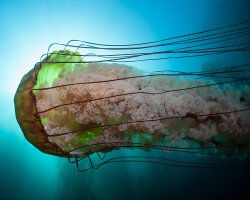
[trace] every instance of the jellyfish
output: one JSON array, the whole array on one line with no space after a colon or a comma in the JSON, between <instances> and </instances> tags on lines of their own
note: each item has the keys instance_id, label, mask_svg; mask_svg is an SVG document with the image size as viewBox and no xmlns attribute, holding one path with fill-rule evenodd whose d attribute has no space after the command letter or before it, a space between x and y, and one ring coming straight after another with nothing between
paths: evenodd
<instances>
[{"instance_id":1,"label":"jellyfish","mask_svg":"<svg viewBox=\"0 0 250 200\"><path fill-rule=\"evenodd\" d=\"M250 109L250 89L246 83L239 86L231 85L235 82L246 82L249 78L232 78L223 82L193 77L215 77L228 72L232 73L250 65L249 63L237 66L197 73L167 73L163 72L149 73L127 64L109 61L122 61L140 56L151 55L155 53L127 53L112 55L101 55L97 57L105 60L86 61L78 50L82 47L96 49L123 49L123 46L109 45L103 46L93 43L85 43L77 46L75 51L65 49L46 54L44 59L37 63L21 80L14 99L17 120L27 140L37 148L45 153L62 157L81 159L98 152L110 152L121 148L140 149L147 151L155 148L159 148L165 151L193 149L197 153L211 153L227 155L247 156L249 151L250 135L249 113ZM222 53L229 52L228 47L204 50L185 47L187 51L177 53L192 53L191 55L199 56L218 52ZM186 40L194 43L197 37ZM176 53L177 50L170 50L164 53ZM131 48L143 47L135 43ZM131 46L127 45L125 49L130 50ZM246 47L237 48L241 51ZM207 39L212 38L208 34ZM67 44L65 48L71 45Z\"/></svg>"}]
</instances>

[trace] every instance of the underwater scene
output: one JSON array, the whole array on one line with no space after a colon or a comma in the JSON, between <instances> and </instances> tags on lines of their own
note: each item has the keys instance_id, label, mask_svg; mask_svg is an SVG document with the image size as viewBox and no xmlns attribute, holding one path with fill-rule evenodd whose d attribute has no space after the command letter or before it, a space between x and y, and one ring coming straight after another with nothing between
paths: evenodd
<instances>
[{"instance_id":1,"label":"underwater scene","mask_svg":"<svg viewBox=\"0 0 250 200\"><path fill-rule=\"evenodd\" d=\"M250 1L218 0L162 1L139 0L75 1L60 0L30 1L0 0L0 24L1 60L0 64L1 102L0 128L1 154L0 175L1 179L0 200L24 199L53 200L62 199L110 200L157 199L250 199L250 81Z\"/></svg>"}]
</instances>

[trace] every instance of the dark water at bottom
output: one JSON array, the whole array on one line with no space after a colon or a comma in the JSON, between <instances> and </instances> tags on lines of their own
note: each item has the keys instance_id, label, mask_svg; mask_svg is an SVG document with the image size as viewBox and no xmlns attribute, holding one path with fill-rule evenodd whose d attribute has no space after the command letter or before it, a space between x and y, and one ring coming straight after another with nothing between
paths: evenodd
<instances>
[{"instance_id":1,"label":"dark water at bottom","mask_svg":"<svg viewBox=\"0 0 250 200\"><path fill-rule=\"evenodd\" d=\"M10 133L1 130L2 141L1 163L0 167L1 173L0 199L39 199L61 199L118 199L122 200L129 199L223 199L233 197L237 199L250 197L249 190L249 186L250 170L244 170L200 169L194 168L170 167L152 164L134 163L119 163L107 164L101 167L97 170L90 170L86 172L78 172L75 165L68 163L67 159L59 158L41 153L32 146L22 136L17 140L15 136ZM154 152L146 152L152 155L164 155L168 158L185 161L209 163L234 164L250 164L249 160L240 161L239 159L228 158L224 159L214 156L201 157L184 153L164 153ZM122 150L107 154L107 158L117 155L145 155L145 152L133 150ZM81 167L88 166L88 160L81 162ZM97 157L91 156L94 163L98 162ZM15 142L10 142L15 139Z\"/></svg>"}]
</instances>

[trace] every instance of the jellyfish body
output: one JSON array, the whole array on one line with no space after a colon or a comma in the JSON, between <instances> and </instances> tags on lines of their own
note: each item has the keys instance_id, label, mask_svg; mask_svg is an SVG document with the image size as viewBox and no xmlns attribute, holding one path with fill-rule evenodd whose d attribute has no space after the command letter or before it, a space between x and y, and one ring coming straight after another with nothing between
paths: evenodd
<instances>
[{"instance_id":1,"label":"jellyfish body","mask_svg":"<svg viewBox=\"0 0 250 200\"><path fill-rule=\"evenodd\" d=\"M97 152L106 152L123 147L132 148L142 148L147 151L160 144L167 146L188 148L205 146L214 147L211 151L232 153L237 152L248 152L250 139L249 112L240 112L250 106L250 93L247 85L236 89L228 84L221 87L210 81L211 87L192 88L197 85L207 85L208 81L198 80L172 76L151 76L141 77L146 73L130 66L118 64L98 63L85 63L80 57L69 51L54 52L23 77L15 96L15 106L17 119L27 140L43 152L59 156L72 157L82 157ZM229 149L221 148L228 145L235 147ZM187 90L176 90L176 88L191 88ZM127 79L123 77L139 77Z\"/></svg>"}]
</instances>

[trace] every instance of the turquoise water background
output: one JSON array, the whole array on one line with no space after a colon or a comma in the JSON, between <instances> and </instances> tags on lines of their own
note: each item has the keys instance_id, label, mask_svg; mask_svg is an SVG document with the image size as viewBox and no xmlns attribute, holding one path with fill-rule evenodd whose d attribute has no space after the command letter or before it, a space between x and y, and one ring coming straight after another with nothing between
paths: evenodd
<instances>
[{"instance_id":1,"label":"turquoise water background","mask_svg":"<svg viewBox=\"0 0 250 200\"><path fill-rule=\"evenodd\" d=\"M24 1L0 0L0 86L1 90L0 97L0 154L1 158L0 165L0 200L17 199L47 199L120 199L217 199L232 196L248 195L250 173L245 171L231 171L183 168L133 163L108 164L95 171L91 170L79 174L75 165L68 163L67 159L60 158L42 153L26 141L16 120L15 115L13 98L19 83L23 75L28 72L46 51L49 45L54 42L65 43L71 39L78 39L100 43L117 43L124 44L156 40L221 26L249 19L250 7L249 1L218 0L162 1L133 0L127 1L69 1L64 0L58 1ZM244 55L238 55L237 59L223 55L215 57L164 61L157 66L140 64L137 66L147 71L168 69L188 71L203 70L205 64L219 63L223 65L232 64L240 64L249 58ZM170 153L168 157L182 160L206 162L221 162L221 157L209 157L203 158L193 155ZM144 154L143 152L122 150L113 154L121 155ZM230 158L223 160L228 163L238 162L238 160ZM162 152L152 152L152 155L158 155ZM88 165L87 161L83 161L83 166ZM98 161L94 156L93 161Z\"/></svg>"}]
</instances>

